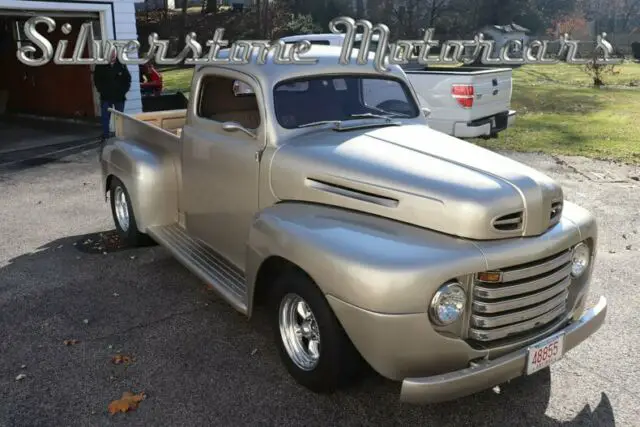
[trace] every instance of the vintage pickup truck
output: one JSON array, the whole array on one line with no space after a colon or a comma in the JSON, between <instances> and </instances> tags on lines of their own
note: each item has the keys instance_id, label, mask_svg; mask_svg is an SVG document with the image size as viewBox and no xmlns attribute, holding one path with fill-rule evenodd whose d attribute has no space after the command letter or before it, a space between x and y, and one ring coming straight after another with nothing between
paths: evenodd
<instances>
[{"instance_id":1,"label":"vintage pickup truck","mask_svg":"<svg viewBox=\"0 0 640 427\"><path fill-rule=\"evenodd\" d=\"M369 65L339 65L339 48L319 46L306 53L318 59L317 65L274 64L270 55L265 64L197 66L193 75L188 109L131 115L115 112L116 136L105 142L100 151L103 184L118 232L132 244L154 240L219 293L233 307L250 318L260 306L274 326L275 342L284 365L294 379L314 392L330 392L356 379L355 373L368 365L384 377L401 382L400 400L419 404L456 399L544 369L598 330L605 320L607 302L603 296L593 307L586 303L597 244L597 226L592 214L564 199L562 187L542 173L488 150L430 129L401 67L382 74ZM366 96L379 90L394 96L372 106Z\"/></svg>"}]
</instances>

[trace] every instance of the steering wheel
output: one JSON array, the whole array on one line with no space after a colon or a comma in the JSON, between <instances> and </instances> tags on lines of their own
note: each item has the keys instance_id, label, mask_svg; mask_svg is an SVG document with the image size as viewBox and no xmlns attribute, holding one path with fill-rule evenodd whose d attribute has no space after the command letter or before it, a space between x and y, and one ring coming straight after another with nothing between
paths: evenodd
<instances>
[{"instance_id":1,"label":"steering wheel","mask_svg":"<svg viewBox=\"0 0 640 427\"><path fill-rule=\"evenodd\" d=\"M405 101L390 99L392 100L386 100L376 105L376 108L392 113L395 112L405 114L409 116L412 115L413 111L409 103Z\"/></svg>"}]
</instances>

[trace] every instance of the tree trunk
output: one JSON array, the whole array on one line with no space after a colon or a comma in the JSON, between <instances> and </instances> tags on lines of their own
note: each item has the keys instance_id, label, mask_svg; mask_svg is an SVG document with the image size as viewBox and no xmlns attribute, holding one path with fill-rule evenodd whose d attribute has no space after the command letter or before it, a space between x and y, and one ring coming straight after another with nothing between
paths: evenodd
<instances>
[{"instance_id":1,"label":"tree trunk","mask_svg":"<svg viewBox=\"0 0 640 427\"><path fill-rule=\"evenodd\" d=\"M185 36L187 32L188 14L188 0L183 0L182 9L182 22L181 26L182 30L182 39L180 39L180 47L179 51L182 51L186 45L186 41L184 40L184 36Z\"/></svg>"},{"instance_id":2,"label":"tree trunk","mask_svg":"<svg viewBox=\"0 0 640 427\"><path fill-rule=\"evenodd\" d=\"M264 38L263 31L263 27L262 23L263 19L262 8L262 1L260 0L256 0L257 28L258 37L262 38L263 36Z\"/></svg>"}]
</instances>

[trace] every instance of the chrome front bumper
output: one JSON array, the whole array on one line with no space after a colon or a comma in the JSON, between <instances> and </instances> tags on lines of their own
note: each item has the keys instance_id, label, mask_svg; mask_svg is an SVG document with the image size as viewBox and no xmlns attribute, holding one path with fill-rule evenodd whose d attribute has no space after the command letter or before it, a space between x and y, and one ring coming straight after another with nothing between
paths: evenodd
<instances>
[{"instance_id":1,"label":"chrome front bumper","mask_svg":"<svg viewBox=\"0 0 640 427\"><path fill-rule=\"evenodd\" d=\"M407 378L402 383L400 400L409 403L435 403L454 399L470 395L493 387L525 374L528 350L525 348L493 360L484 362L461 370L435 376L420 378ZM585 312L579 319L562 330L565 334L564 349L565 353L575 347L594 333L601 327L605 320L607 308L607 302L605 297L601 296L599 302L593 307Z\"/></svg>"}]
</instances>

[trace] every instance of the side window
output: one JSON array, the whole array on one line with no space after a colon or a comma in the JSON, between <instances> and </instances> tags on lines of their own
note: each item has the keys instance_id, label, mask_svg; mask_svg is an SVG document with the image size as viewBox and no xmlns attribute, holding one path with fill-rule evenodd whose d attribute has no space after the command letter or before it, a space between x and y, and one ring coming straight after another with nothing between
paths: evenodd
<instances>
[{"instance_id":1,"label":"side window","mask_svg":"<svg viewBox=\"0 0 640 427\"><path fill-rule=\"evenodd\" d=\"M202 118L218 122L236 122L248 129L257 129L261 123L259 108L256 96L251 86L245 81L218 76L204 76L201 82L199 98L197 108L197 115Z\"/></svg>"}]
</instances>

